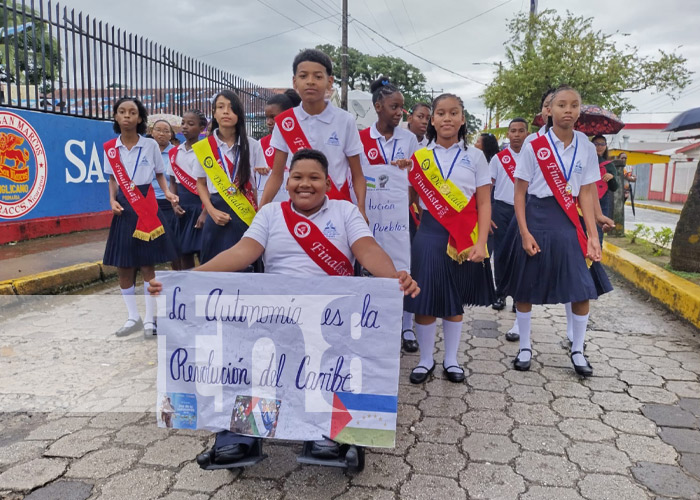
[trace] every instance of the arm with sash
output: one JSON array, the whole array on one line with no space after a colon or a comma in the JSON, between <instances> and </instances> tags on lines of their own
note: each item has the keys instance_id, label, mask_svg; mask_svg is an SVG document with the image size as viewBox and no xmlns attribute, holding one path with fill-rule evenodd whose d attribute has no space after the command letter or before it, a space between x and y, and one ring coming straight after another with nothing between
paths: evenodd
<instances>
[{"instance_id":1,"label":"arm with sash","mask_svg":"<svg viewBox=\"0 0 700 500\"><path fill-rule=\"evenodd\" d=\"M158 216L158 206L153 188L149 185L146 197L143 196L138 188L134 185L121 161L119 152L116 146L117 139L116 138L104 143L103 147L106 154L116 180L122 192L130 205L134 210L138 217L136 228L132 236L135 238L145 241L153 240L164 234L165 230Z\"/></svg>"},{"instance_id":2,"label":"arm with sash","mask_svg":"<svg viewBox=\"0 0 700 500\"><path fill-rule=\"evenodd\" d=\"M275 118L275 122L292 155L302 149L313 149L304 133L300 124L294 112L294 107L280 114ZM352 202L350 194L349 184L347 179L339 190L331 177L331 187L327 194L329 199L344 200Z\"/></svg>"},{"instance_id":3,"label":"arm with sash","mask_svg":"<svg viewBox=\"0 0 700 500\"><path fill-rule=\"evenodd\" d=\"M449 233L447 253L452 259L460 263L464 262L468 256L468 251L478 240L478 216L476 195L469 198L451 181L443 179L442 175L436 164L433 151L423 148L415 153L413 158L414 164L409 173L409 181L431 214Z\"/></svg>"},{"instance_id":4,"label":"arm with sash","mask_svg":"<svg viewBox=\"0 0 700 500\"><path fill-rule=\"evenodd\" d=\"M199 141L193 145L193 149L206 174L218 192L233 211L242 220L249 226L255 216L256 210L251 200L235 187L224 170L224 164L225 158L219 158L216 140L212 135ZM246 192L254 196L252 185L249 182L246 188Z\"/></svg>"}]
</instances>

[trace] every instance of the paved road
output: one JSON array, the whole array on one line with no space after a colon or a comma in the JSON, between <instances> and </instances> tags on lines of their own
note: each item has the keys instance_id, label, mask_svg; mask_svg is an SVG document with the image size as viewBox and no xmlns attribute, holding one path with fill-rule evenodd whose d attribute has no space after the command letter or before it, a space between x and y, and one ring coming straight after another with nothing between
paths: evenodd
<instances>
[{"instance_id":1,"label":"paved road","mask_svg":"<svg viewBox=\"0 0 700 500\"><path fill-rule=\"evenodd\" d=\"M636 215L633 215L632 210L630 206L625 206L625 230L633 230L637 224L641 223L651 227L655 230L659 230L663 227L668 227L675 231L676 225L680 216L676 214L669 213L635 207Z\"/></svg>"},{"instance_id":2,"label":"paved road","mask_svg":"<svg viewBox=\"0 0 700 500\"><path fill-rule=\"evenodd\" d=\"M366 471L354 477L333 469L297 465L298 443L266 443L267 461L242 472L202 472L192 459L212 443L209 433L156 429L154 416L156 343L135 338L117 339L110 334L123 322L123 305L114 287L89 295L34 298L21 306L0 305L0 498L15 499L151 499L297 498L388 499L609 499L700 498L700 340L698 332L618 282L616 290L593 305L587 349L596 377L583 381L574 374L561 339L565 321L563 307L535 307L533 319L535 359L531 373L513 372L510 361L518 349L500 335L512 324L513 316L509 311L471 310L466 316L461 354L469 371L466 384L451 384L438 373L422 387L408 384L408 373L418 358L414 355L403 356L399 394L398 441L395 449L369 451Z\"/></svg>"}]
</instances>

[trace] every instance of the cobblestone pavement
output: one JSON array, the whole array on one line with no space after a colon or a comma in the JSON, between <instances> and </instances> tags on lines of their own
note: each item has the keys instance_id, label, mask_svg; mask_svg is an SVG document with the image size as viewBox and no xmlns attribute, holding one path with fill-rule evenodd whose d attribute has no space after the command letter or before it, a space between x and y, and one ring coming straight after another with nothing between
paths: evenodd
<instances>
[{"instance_id":1,"label":"cobblestone pavement","mask_svg":"<svg viewBox=\"0 0 700 500\"><path fill-rule=\"evenodd\" d=\"M596 376L584 381L574 374L563 342L565 323L563 306L535 307L533 316L534 360L530 373L513 372L510 362L518 346L504 341L502 333L511 326L514 315L507 310L498 313L486 308L469 311L465 319L462 356L469 373L465 385L450 384L439 372L424 386L409 385L408 375L418 357L405 354L402 361L396 448L368 451L366 470L354 476L336 469L297 465L295 457L301 447L297 443L275 442L264 445L269 459L244 471L201 471L192 459L213 442L207 432L157 429L154 416L156 343L134 338L118 339L110 335L123 322L123 303L113 288L99 295L38 298L19 307L0 303L0 499L222 499L226 498L459 499L603 499L620 500L700 498L700 337L696 331L617 281L617 290L594 304L586 347Z\"/></svg>"}]
</instances>

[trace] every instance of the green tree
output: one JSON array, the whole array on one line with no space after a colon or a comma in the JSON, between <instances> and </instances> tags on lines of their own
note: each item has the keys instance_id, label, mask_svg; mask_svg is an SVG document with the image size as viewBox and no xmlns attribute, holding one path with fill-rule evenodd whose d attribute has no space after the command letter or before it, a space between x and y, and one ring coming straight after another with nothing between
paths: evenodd
<instances>
[{"instance_id":1,"label":"green tree","mask_svg":"<svg viewBox=\"0 0 700 500\"><path fill-rule=\"evenodd\" d=\"M565 83L577 89L585 104L595 104L617 113L634 109L627 94L649 89L674 97L691 82L691 73L686 66L686 59L680 55L659 50L658 57L642 57L635 46L617 47L611 35L592 29L592 18L578 17L567 11L566 16L561 16L554 10L547 10L532 18L526 13L519 14L507 23L511 38L505 43L506 51L504 64L482 95L486 106L497 110L502 117L531 117L539 112L541 95L549 88Z\"/></svg>"},{"instance_id":2,"label":"green tree","mask_svg":"<svg viewBox=\"0 0 700 500\"><path fill-rule=\"evenodd\" d=\"M474 136L481 130L482 125L482 121L465 109L466 128L467 126L467 134L470 141L473 140Z\"/></svg>"},{"instance_id":3,"label":"green tree","mask_svg":"<svg viewBox=\"0 0 700 500\"><path fill-rule=\"evenodd\" d=\"M2 29L0 33L0 78L9 82L15 82L19 71L20 82L29 84L40 85L42 91L48 92L52 91L54 81L62 60L58 47L58 40L50 38L47 23L40 18L37 12L31 10L30 6L24 6L24 13L21 9L22 3L17 4L18 10L14 9L12 1L7 0L0 3L0 25ZM4 26L9 27L5 31Z\"/></svg>"},{"instance_id":4,"label":"green tree","mask_svg":"<svg viewBox=\"0 0 700 500\"><path fill-rule=\"evenodd\" d=\"M426 78L419 69L400 58L385 55L375 56L365 54L353 48L348 48L348 84L350 89L356 89L368 92L372 82L381 76L389 78L393 84L400 88L404 96L406 109L409 109L416 101L426 101L430 100L425 88ZM333 61L335 82L339 87L341 80L341 52L339 47L328 44L317 45L316 48L328 54Z\"/></svg>"}]
</instances>

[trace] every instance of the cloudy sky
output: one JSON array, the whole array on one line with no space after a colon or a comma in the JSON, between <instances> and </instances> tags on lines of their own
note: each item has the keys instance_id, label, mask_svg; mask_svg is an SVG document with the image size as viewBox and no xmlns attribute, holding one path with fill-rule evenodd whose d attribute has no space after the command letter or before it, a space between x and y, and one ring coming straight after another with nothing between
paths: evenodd
<instances>
[{"instance_id":1,"label":"cloudy sky","mask_svg":"<svg viewBox=\"0 0 700 500\"><path fill-rule=\"evenodd\" d=\"M340 44L340 0L67 0L62 4L90 15L236 74L259 85L274 87L291 86L291 60L300 49L323 43ZM400 57L423 70L431 89L450 91L462 96L468 109L483 119L486 110L479 97L485 87L462 76L487 84L491 80L496 64L504 58L504 43L507 38L506 24L516 13L529 10L529 0L493 0L488 2L471 0L349 0L350 15L349 44L362 52L378 55L382 53ZM658 49L675 50L687 58L693 81L676 102L664 95L646 91L632 96L636 110L624 117L627 121L669 121L677 113L700 105L700 39L697 35L700 15L700 2L683 0L637 0L630 2L603 0L539 0L539 11L550 8L594 18L593 27L606 33L618 33L614 39L619 47L629 44L637 46L643 55L654 55ZM396 45L391 44L360 23L384 35ZM430 63L396 47L405 47Z\"/></svg>"}]
</instances>

